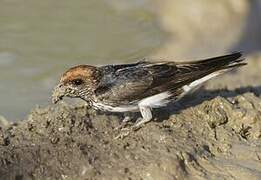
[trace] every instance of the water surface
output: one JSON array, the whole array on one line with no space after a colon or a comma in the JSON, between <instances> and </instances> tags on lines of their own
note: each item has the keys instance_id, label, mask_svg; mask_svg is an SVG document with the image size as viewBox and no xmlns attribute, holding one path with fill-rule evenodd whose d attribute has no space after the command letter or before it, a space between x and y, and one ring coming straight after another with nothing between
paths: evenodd
<instances>
[{"instance_id":1,"label":"water surface","mask_svg":"<svg viewBox=\"0 0 261 180\"><path fill-rule=\"evenodd\" d=\"M11 120L23 119L36 104L43 105L50 103L50 98L51 90L57 81L61 73L67 68L73 65L80 64L94 64L121 63L133 61L140 58L148 55L162 44L165 36L159 27L153 14L144 1L137 1L120 3L120 1L113 1L93 0L83 1L79 0L69 1L54 1L48 0L42 1L26 0L28 1L14 0L4 0L0 2L0 102L0 114Z\"/></svg>"}]
</instances>

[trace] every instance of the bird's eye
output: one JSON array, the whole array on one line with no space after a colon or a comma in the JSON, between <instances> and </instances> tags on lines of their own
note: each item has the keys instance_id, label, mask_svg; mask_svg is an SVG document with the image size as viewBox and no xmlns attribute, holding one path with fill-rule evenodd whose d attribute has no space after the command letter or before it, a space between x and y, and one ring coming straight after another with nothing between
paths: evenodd
<instances>
[{"instance_id":1,"label":"bird's eye","mask_svg":"<svg viewBox=\"0 0 261 180\"><path fill-rule=\"evenodd\" d=\"M83 80L81 79L76 79L72 81L72 84L76 85L77 86L78 86L82 84L83 84Z\"/></svg>"}]
</instances>

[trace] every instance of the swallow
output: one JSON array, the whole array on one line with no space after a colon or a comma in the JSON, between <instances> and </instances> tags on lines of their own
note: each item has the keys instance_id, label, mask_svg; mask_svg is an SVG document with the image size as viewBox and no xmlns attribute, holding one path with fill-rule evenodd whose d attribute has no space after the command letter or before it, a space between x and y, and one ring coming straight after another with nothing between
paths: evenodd
<instances>
[{"instance_id":1,"label":"swallow","mask_svg":"<svg viewBox=\"0 0 261 180\"><path fill-rule=\"evenodd\" d=\"M54 89L52 97L53 103L56 103L65 97L80 98L87 102L90 106L101 111L120 112L140 112L142 117L135 122L134 127L139 127L153 119L152 109L166 106L169 102L178 100L188 93L208 80L227 71L246 65L241 53L237 52L232 54L201 60L187 62L179 62L161 61L157 62L141 61L129 64L107 65L103 66L79 65L71 68L63 74L58 85ZM122 121L126 122L130 119L127 117Z\"/></svg>"}]
</instances>

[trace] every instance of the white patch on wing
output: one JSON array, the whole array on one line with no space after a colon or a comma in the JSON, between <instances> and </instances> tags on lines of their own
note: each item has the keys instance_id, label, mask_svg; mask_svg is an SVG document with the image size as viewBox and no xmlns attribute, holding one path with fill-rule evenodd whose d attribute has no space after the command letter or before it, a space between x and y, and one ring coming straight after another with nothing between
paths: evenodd
<instances>
[{"instance_id":1,"label":"white patch on wing","mask_svg":"<svg viewBox=\"0 0 261 180\"><path fill-rule=\"evenodd\" d=\"M169 92L164 92L162 93L161 93L145 98L140 101L139 101L138 105L141 106L145 107L149 107L153 108L158 107L165 106L170 100L167 99L173 95Z\"/></svg>"}]
</instances>

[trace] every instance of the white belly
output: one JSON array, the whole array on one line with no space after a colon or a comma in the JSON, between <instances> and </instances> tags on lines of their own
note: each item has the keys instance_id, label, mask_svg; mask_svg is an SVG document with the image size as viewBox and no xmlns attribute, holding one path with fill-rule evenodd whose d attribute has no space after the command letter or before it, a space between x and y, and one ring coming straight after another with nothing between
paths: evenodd
<instances>
[{"instance_id":1,"label":"white belly","mask_svg":"<svg viewBox=\"0 0 261 180\"><path fill-rule=\"evenodd\" d=\"M115 107L110 105L105 104L98 102L93 102L94 109L95 108L101 110L113 112L132 112L139 111L139 107L146 107L155 108L164 106L169 102L168 98L172 95L171 94L167 92L163 92L165 93L162 93L147 97L137 102L137 104L125 105Z\"/></svg>"}]
</instances>

